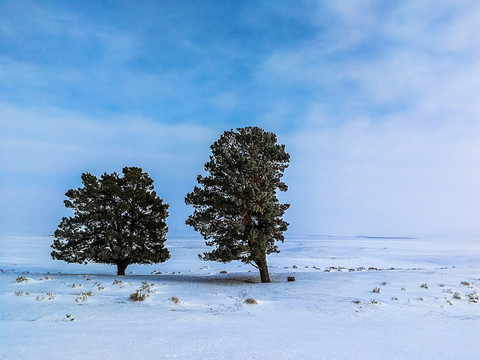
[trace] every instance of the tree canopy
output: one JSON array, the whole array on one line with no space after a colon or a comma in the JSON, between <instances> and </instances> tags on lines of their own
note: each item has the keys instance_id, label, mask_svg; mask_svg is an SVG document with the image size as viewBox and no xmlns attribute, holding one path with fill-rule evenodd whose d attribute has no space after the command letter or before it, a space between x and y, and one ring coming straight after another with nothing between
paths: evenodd
<instances>
[{"instance_id":1,"label":"tree canopy","mask_svg":"<svg viewBox=\"0 0 480 360\"><path fill-rule=\"evenodd\" d=\"M185 203L194 206L194 213L187 218L186 224L191 226L204 237L208 246L216 248L199 256L204 260L211 260L225 262L236 260L251 264L260 270L261 282L270 282L266 255L279 252L276 241L284 241L283 232L287 230L288 224L282 218L289 205L280 203L276 195L277 190L287 191L288 186L280 180L289 162L289 154L285 152L285 146L277 144L276 135L257 127L245 127L227 131L211 146L212 154L205 166L207 176L198 175L197 179L199 186L195 186L192 192L186 195Z\"/></svg>"},{"instance_id":2,"label":"tree canopy","mask_svg":"<svg viewBox=\"0 0 480 360\"><path fill-rule=\"evenodd\" d=\"M170 253L164 246L168 229L166 222L169 205L164 203L154 190L153 180L140 167L126 167L122 170L123 178L116 173L102 175L100 179L88 172L81 175L83 187L69 190L65 194L68 199L64 201L66 207L74 210L73 217L64 217L55 232L51 255L54 259L61 260L71 263L84 263L91 262L117 265L117 275L125 275L125 270L129 264L146 264L163 262L169 259Z\"/></svg>"}]
</instances>

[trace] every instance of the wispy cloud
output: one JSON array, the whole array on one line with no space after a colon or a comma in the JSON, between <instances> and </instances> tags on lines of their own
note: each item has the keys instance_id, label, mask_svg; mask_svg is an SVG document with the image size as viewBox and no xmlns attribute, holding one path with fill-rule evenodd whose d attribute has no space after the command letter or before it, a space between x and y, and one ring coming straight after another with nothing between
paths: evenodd
<instances>
[{"instance_id":1,"label":"wispy cloud","mask_svg":"<svg viewBox=\"0 0 480 360\"><path fill-rule=\"evenodd\" d=\"M325 21L325 14L334 15L335 20L314 39L299 46L274 53L265 61L263 70L283 88L307 89L309 96L303 98L304 109L299 111L297 134L291 138L292 164L287 176L291 183L290 193L284 196L294 206L289 216L294 233L309 228L316 233L479 234L480 227L472 214L479 214L480 172L477 165L480 158L480 108L477 97L480 92L480 40L475 36L480 8L473 3L458 5L448 2L422 3L415 2L381 5L377 2L362 1L358 2L339 2L318 8L320 20Z\"/></svg>"},{"instance_id":2,"label":"wispy cloud","mask_svg":"<svg viewBox=\"0 0 480 360\"><path fill-rule=\"evenodd\" d=\"M377 234L426 234L471 235L480 232L478 222L473 215L480 212L478 183L480 183L480 172L477 165L480 157L480 147L477 140L480 135L480 125L473 128L451 122L433 130L403 119L393 119L382 123L374 122L364 119L337 128L298 133L291 141L292 163L286 178L291 185L287 199L294 208L291 213L292 231L300 233L302 228L310 228L312 232L321 233L354 234L362 233Z\"/></svg>"}]
</instances>

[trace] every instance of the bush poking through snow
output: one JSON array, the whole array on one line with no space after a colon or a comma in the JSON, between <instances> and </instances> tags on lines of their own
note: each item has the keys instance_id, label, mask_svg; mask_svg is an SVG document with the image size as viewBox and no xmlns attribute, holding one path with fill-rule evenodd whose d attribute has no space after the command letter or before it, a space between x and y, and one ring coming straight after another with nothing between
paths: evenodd
<instances>
[{"instance_id":1,"label":"bush poking through snow","mask_svg":"<svg viewBox=\"0 0 480 360\"><path fill-rule=\"evenodd\" d=\"M50 300L54 300L56 296L56 294L49 292L48 293L44 293L40 295L39 294L36 298L37 301Z\"/></svg>"},{"instance_id":2,"label":"bush poking through snow","mask_svg":"<svg viewBox=\"0 0 480 360\"><path fill-rule=\"evenodd\" d=\"M170 299L171 302L175 304L180 304L181 302L181 301L178 297L174 296L173 295Z\"/></svg>"},{"instance_id":3,"label":"bush poking through snow","mask_svg":"<svg viewBox=\"0 0 480 360\"><path fill-rule=\"evenodd\" d=\"M380 288L376 287L371 291L374 293L380 293Z\"/></svg>"},{"instance_id":4,"label":"bush poking through snow","mask_svg":"<svg viewBox=\"0 0 480 360\"><path fill-rule=\"evenodd\" d=\"M144 301L149 295L141 290L142 289L138 289L135 293L130 294L129 298L130 298L131 301L138 302Z\"/></svg>"},{"instance_id":5,"label":"bush poking through snow","mask_svg":"<svg viewBox=\"0 0 480 360\"><path fill-rule=\"evenodd\" d=\"M94 294L90 291L86 292L84 292L73 294L77 296L76 297L75 301L78 302L84 302L88 300L88 298L94 296Z\"/></svg>"},{"instance_id":6,"label":"bush poking through snow","mask_svg":"<svg viewBox=\"0 0 480 360\"><path fill-rule=\"evenodd\" d=\"M456 291L453 295L453 298L456 300L461 300L461 297L459 293L457 292Z\"/></svg>"},{"instance_id":7,"label":"bush poking through snow","mask_svg":"<svg viewBox=\"0 0 480 360\"><path fill-rule=\"evenodd\" d=\"M247 304L251 305L258 304L258 303L255 299L251 298L246 298L244 302Z\"/></svg>"},{"instance_id":8,"label":"bush poking through snow","mask_svg":"<svg viewBox=\"0 0 480 360\"><path fill-rule=\"evenodd\" d=\"M420 287L426 289L428 289L428 284L425 283L420 286Z\"/></svg>"},{"instance_id":9,"label":"bush poking through snow","mask_svg":"<svg viewBox=\"0 0 480 360\"><path fill-rule=\"evenodd\" d=\"M143 281L142 284L141 288L138 290L148 294L152 293L155 293L154 286L156 286L152 283L153 284L149 284L145 281Z\"/></svg>"},{"instance_id":10,"label":"bush poking through snow","mask_svg":"<svg viewBox=\"0 0 480 360\"><path fill-rule=\"evenodd\" d=\"M461 285L468 287L472 286L471 285L468 281L463 281L462 280Z\"/></svg>"},{"instance_id":11,"label":"bush poking through snow","mask_svg":"<svg viewBox=\"0 0 480 360\"><path fill-rule=\"evenodd\" d=\"M479 301L479 297L477 293L475 292L468 294L469 302L472 303L478 303Z\"/></svg>"},{"instance_id":12,"label":"bush poking through snow","mask_svg":"<svg viewBox=\"0 0 480 360\"><path fill-rule=\"evenodd\" d=\"M23 276L20 276L16 278L15 282L18 283L25 283L30 281L31 279L27 277Z\"/></svg>"}]
</instances>

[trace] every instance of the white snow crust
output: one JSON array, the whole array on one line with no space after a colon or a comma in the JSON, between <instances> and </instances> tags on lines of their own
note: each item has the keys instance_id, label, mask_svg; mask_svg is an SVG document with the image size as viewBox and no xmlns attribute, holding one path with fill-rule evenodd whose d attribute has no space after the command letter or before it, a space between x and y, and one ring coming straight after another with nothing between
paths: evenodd
<instances>
[{"instance_id":1,"label":"white snow crust","mask_svg":"<svg viewBox=\"0 0 480 360\"><path fill-rule=\"evenodd\" d=\"M115 266L69 264L50 259L51 236L0 235L0 359L223 359L480 359L480 303L475 301L475 294L480 294L480 245L479 239L385 238L309 236L288 238L280 247L281 253L268 257L272 284L259 284L257 269L235 261L227 264L200 261L196 255L206 250L202 239L197 237L170 237L166 244L173 256L167 263L152 265L130 265L126 277L115 276ZM135 302L128 297L146 283L151 291L145 301ZM258 304L245 304L247 298L254 298ZM295 276L296 282L287 282L287 276ZM173 296L181 300L177 304L170 300Z\"/></svg>"}]
</instances>

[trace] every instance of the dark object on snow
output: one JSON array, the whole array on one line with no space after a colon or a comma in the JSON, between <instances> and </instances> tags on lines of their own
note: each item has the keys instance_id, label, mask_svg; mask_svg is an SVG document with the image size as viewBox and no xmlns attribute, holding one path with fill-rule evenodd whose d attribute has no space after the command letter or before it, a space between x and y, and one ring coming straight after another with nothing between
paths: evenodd
<instances>
[{"instance_id":1,"label":"dark object on snow","mask_svg":"<svg viewBox=\"0 0 480 360\"><path fill-rule=\"evenodd\" d=\"M288 276L287 279L288 282L294 282L295 281L295 277L293 276Z\"/></svg>"}]
</instances>

